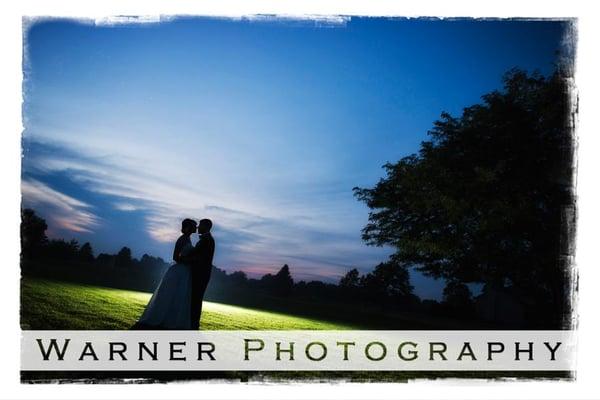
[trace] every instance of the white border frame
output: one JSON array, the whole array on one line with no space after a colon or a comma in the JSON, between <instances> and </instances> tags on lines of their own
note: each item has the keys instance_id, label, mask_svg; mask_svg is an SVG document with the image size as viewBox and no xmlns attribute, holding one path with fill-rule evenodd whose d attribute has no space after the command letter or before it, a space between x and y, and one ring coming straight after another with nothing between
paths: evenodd
<instances>
[{"instance_id":1,"label":"white border frame","mask_svg":"<svg viewBox=\"0 0 600 400\"><path fill-rule=\"evenodd\" d=\"M596 345L599 321L596 305L598 299L599 270L596 260L596 230L599 220L596 206L599 202L596 176L599 126L598 119L598 73L600 69L597 47L599 16L592 1L556 1L532 2L508 0L500 1L473 1L421 0L417 2L340 0L336 1L232 1L222 0L210 4L185 0L162 2L151 0L58 1L40 0L22 0L2 3L2 36L4 58L2 62L2 125L0 165L2 173L1 239L3 254L3 277L0 281L3 317L0 354L0 385L3 395L13 398L49 398L53 399L104 398L154 399L159 398L239 398L280 399L326 397L350 399L361 398L394 398L398 397L468 399L487 398L597 398L600 394L597 365L600 346ZM157 15L161 14L180 14L214 16L236 16L256 14L301 15L337 15L475 17L578 17L579 38L576 80L580 97L578 170L578 228L576 261L579 275L579 344L577 382L536 381L514 382L445 380L412 382L408 384L318 384L312 383L264 384L197 383L160 385L23 385L19 383L19 300L18 237L20 194L21 71L21 17L26 16L103 17L114 15Z\"/></svg>"}]
</instances>

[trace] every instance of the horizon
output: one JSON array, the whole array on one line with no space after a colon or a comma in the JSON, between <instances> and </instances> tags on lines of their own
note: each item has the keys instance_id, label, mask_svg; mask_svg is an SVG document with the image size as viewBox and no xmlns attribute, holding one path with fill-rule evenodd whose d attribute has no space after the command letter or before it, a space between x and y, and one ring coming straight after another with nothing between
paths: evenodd
<instances>
[{"instance_id":1,"label":"horizon","mask_svg":"<svg viewBox=\"0 0 600 400\"><path fill-rule=\"evenodd\" d=\"M420 144L443 110L457 116L463 108L480 102L482 95L501 88L501 75L512 67L549 74L558 61L566 26L565 21L392 19L386 18L356 18L323 26L311 21L246 20L188 17L153 24L97 26L76 20L36 20L25 30L22 182L23 206L35 209L48 223L48 237L92 243L95 253L114 253L126 245L137 259L144 253L169 260L183 218L212 218L217 246L214 265L228 272L243 271L250 277L274 273L287 263L295 280L335 282L352 267L366 274L393 252L389 249L366 246L360 236L370 211L353 197L352 187L372 187L384 174L382 166L418 151ZM411 282L418 297L439 299L444 284L411 270Z\"/></svg>"}]
</instances>

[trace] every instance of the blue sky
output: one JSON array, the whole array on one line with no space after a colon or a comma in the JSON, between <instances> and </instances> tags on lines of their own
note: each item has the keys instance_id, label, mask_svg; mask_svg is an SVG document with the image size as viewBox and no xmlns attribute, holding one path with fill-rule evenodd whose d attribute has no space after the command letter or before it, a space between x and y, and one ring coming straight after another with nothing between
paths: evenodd
<instances>
[{"instance_id":1,"label":"blue sky","mask_svg":"<svg viewBox=\"0 0 600 400\"><path fill-rule=\"evenodd\" d=\"M353 266L366 273L390 254L390 249L364 246L359 233L367 221L368 209L352 196L353 186L371 186L384 175L381 166L414 152L442 110L456 114L486 93L500 87L502 74L512 67L549 73L554 65L566 25L557 21L500 21L357 18L329 24L301 21L183 18L156 24L103 26L89 21L48 20L31 23L25 32L23 165L22 180L23 205L35 208L49 223L49 236L92 242L96 252L115 252L126 244L137 257L147 253L168 258L182 218L212 218L217 242L215 265L228 270L245 270L251 277L274 271L287 262L295 279L336 281ZM444 284L414 273L410 277L418 295L438 299Z\"/></svg>"}]
</instances>

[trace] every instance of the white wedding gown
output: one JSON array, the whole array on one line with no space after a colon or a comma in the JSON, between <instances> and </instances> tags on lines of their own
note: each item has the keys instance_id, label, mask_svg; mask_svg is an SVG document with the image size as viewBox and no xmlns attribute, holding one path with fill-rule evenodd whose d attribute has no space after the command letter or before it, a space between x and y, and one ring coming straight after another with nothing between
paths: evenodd
<instances>
[{"instance_id":1,"label":"white wedding gown","mask_svg":"<svg viewBox=\"0 0 600 400\"><path fill-rule=\"evenodd\" d=\"M191 329L191 275L190 267L186 264L178 263L169 267L152 296L137 324L145 329L170 330L184 330ZM190 243L182 249L181 254L186 255L193 249Z\"/></svg>"}]
</instances>

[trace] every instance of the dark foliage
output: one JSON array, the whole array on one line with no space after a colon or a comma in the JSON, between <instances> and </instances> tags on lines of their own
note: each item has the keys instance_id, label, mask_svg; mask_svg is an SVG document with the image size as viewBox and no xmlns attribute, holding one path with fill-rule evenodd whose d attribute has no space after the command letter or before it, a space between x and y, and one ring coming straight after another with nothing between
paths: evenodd
<instances>
[{"instance_id":1,"label":"dark foliage","mask_svg":"<svg viewBox=\"0 0 600 400\"><path fill-rule=\"evenodd\" d=\"M29 209L23 209L21 215L22 220L20 228L21 242L21 255L26 260L34 258L39 254L39 249L46 245L48 240L45 233L47 226L46 222L41 218L37 216L33 210Z\"/></svg>"},{"instance_id":2,"label":"dark foliage","mask_svg":"<svg viewBox=\"0 0 600 400\"><path fill-rule=\"evenodd\" d=\"M573 167L570 103L567 81L559 70L547 78L536 74L530 75L514 69L504 77L504 89L485 95L482 103L466 108L458 119L444 112L429 133L430 140L423 142L419 152L384 166L387 175L372 188L354 188L355 195L370 208L369 222L363 230L363 240L372 245L390 245L396 250L391 260L399 265L412 266L430 276L449 280L448 302L466 297L462 283L477 282L499 289L509 288L527 311L531 326L553 328L562 326L562 318L570 311L565 307L568 264L563 260L569 255L564 242L571 240L565 233L574 210Z\"/></svg>"},{"instance_id":3,"label":"dark foliage","mask_svg":"<svg viewBox=\"0 0 600 400\"><path fill-rule=\"evenodd\" d=\"M123 269L130 268L133 264L132 255L131 250L127 247L123 247L117 254L114 261L115 263L115 267L118 268Z\"/></svg>"},{"instance_id":4,"label":"dark foliage","mask_svg":"<svg viewBox=\"0 0 600 400\"><path fill-rule=\"evenodd\" d=\"M289 270L289 267L286 263L275 275L267 274L262 277L260 281L261 286L267 290L271 294L278 296L286 297L289 296L292 290L294 283Z\"/></svg>"},{"instance_id":5,"label":"dark foliage","mask_svg":"<svg viewBox=\"0 0 600 400\"><path fill-rule=\"evenodd\" d=\"M446 285L443 292L443 305L449 314L456 316L473 313L475 311L473 298L470 289L463 283L456 281L449 281Z\"/></svg>"},{"instance_id":6,"label":"dark foliage","mask_svg":"<svg viewBox=\"0 0 600 400\"><path fill-rule=\"evenodd\" d=\"M399 310L406 311L420 301L413 295L407 270L387 263L378 265L372 273L361 276L356 269L349 272L348 277L342 278L342 284L338 285L316 281L294 283L288 264L284 265L277 273L264 275L261 279L249 279L243 271L228 273L214 266L205 298L237 304L269 308L308 315L317 313L331 318L340 316L340 309L353 305L362 310L395 312ZM81 246L75 241L67 241L60 239L47 240L45 236L45 222L31 210L26 210L23 231L23 240L37 245L23 248L22 271L24 275L38 276L126 289L153 291L169 265L163 259L145 254L139 259L133 258L129 247L124 247L116 254L101 253L95 258L91 243L86 243ZM32 229L28 226L42 227L38 229Z\"/></svg>"},{"instance_id":7,"label":"dark foliage","mask_svg":"<svg viewBox=\"0 0 600 400\"><path fill-rule=\"evenodd\" d=\"M93 263L95 259L92 247L90 243L88 242L87 242L83 244L79 250L79 260L83 263L85 263L89 264Z\"/></svg>"}]
</instances>

